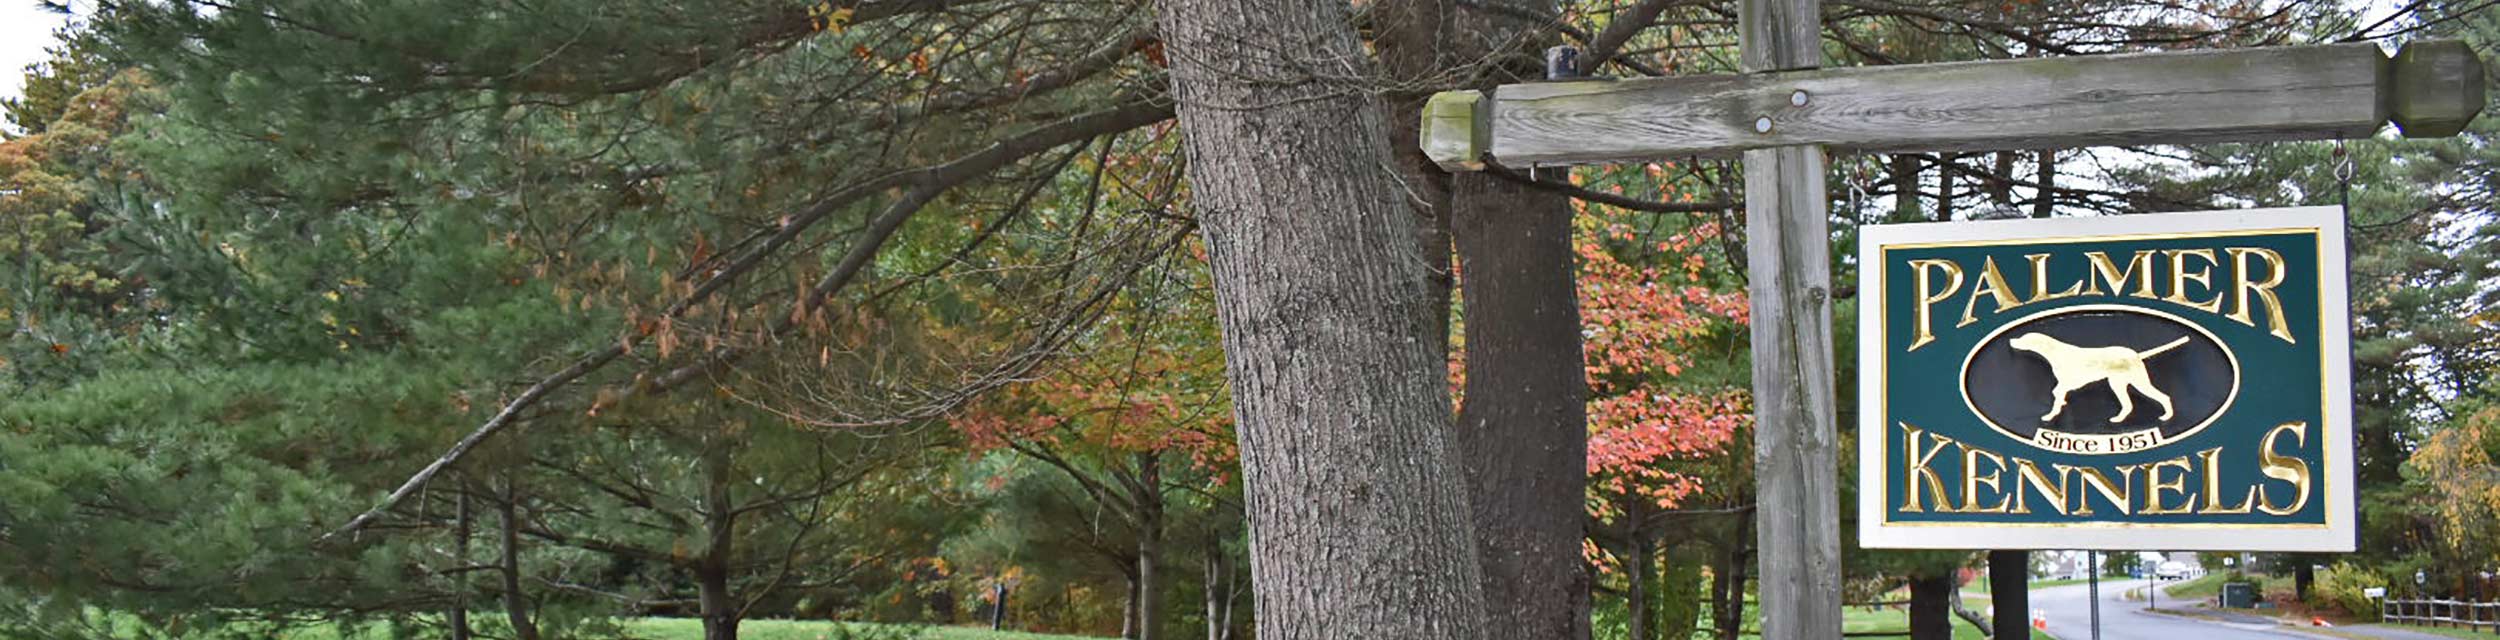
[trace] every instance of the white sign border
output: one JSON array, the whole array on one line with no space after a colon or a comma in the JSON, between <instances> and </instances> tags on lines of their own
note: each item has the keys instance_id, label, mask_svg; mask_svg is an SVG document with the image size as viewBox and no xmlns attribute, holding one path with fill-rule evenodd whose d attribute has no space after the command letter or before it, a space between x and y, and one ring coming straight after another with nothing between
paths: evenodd
<instances>
[{"instance_id":1,"label":"white sign border","mask_svg":"<svg viewBox=\"0 0 2500 640\"><path fill-rule=\"evenodd\" d=\"M2324 206L2060 218L1875 225L1860 227L1859 390L1859 547L1865 549L2041 549L2350 552L2357 546L2353 450L2346 215L2341 207ZM1880 251L1887 245L1979 241L2048 239L2312 228L2320 233L2320 272L2344 277L2321 277L2319 305L2323 388L2326 394L2323 419L2323 467L2315 478L2324 489L2325 527L2291 528L2174 525L2154 527L2122 524L2025 526L1924 523L1915 526L1885 525L1884 505L1889 496L1880 459L1884 430L1881 309L1884 292Z\"/></svg>"}]
</instances>

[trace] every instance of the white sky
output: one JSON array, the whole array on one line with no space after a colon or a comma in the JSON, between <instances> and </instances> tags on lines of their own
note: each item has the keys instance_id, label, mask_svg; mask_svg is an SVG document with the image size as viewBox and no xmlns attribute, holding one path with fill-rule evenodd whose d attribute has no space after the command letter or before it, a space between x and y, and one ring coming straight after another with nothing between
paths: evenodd
<instances>
[{"instance_id":1,"label":"white sky","mask_svg":"<svg viewBox=\"0 0 2500 640\"><path fill-rule=\"evenodd\" d=\"M52 32L64 24L66 17L45 9L32 0L0 0L0 97L16 98L20 93L24 77L23 68L46 58L44 48L54 43Z\"/></svg>"}]
</instances>

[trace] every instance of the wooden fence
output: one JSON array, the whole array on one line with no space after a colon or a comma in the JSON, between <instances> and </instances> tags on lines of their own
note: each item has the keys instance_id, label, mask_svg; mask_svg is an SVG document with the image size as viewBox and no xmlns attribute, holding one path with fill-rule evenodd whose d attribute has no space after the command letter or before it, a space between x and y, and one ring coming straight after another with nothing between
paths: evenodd
<instances>
[{"instance_id":1,"label":"wooden fence","mask_svg":"<svg viewBox=\"0 0 2500 640\"><path fill-rule=\"evenodd\" d=\"M2403 600L2389 599L2381 602L2381 617L2387 621L2433 626L2447 626L2479 631L2488 629L2500 634L2500 602L2487 603L2451 600Z\"/></svg>"}]
</instances>

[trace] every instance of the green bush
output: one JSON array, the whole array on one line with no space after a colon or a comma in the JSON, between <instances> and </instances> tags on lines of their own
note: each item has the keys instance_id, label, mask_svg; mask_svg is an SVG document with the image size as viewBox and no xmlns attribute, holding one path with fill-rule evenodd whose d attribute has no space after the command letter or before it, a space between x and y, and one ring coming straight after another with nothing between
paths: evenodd
<instances>
[{"instance_id":1,"label":"green bush","mask_svg":"<svg viewBox=\"0 0 2500 640\"><path fill-rule=\"evenodd\" d=\"M2378 618L2379 610L2375 601L2365 595L2365 589L2386 587L2387 582L2384 577L2373 571L2350 562L2341 562L2316 574L2307 604L2314 608L2328 608L2339 609L2356 619L2373 621Z\"/></svg>"}]
</instances>

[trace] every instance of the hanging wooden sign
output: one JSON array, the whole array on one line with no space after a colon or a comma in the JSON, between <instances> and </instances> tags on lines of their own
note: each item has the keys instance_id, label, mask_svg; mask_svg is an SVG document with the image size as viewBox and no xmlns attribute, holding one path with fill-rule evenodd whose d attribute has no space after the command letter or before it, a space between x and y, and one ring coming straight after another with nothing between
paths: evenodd
<instances>
[{"instance_id":1,"label":"hanging wooden sign","mask_svg":"<svg viewBox=\"0 0 2500 640\"><path fill-rule=\"evenodd\" d=\"M2335 207L1869 226L1861 236L1860 543L1870 548L2246 550L2255 551L2350 551L2355 547L2344 214Z\"/></svg>"}]
</instances>

